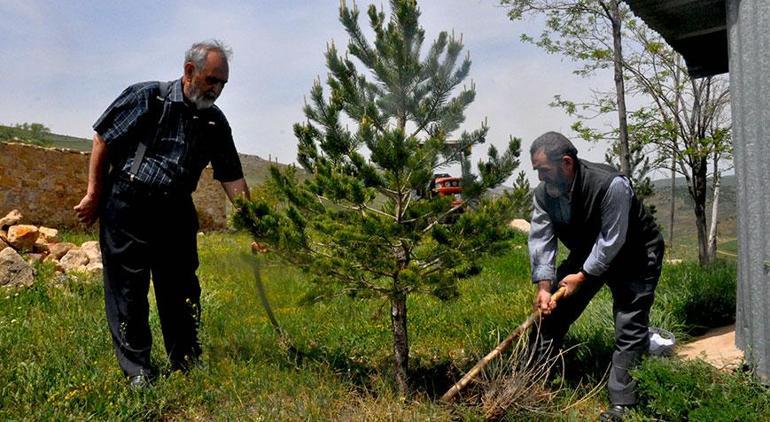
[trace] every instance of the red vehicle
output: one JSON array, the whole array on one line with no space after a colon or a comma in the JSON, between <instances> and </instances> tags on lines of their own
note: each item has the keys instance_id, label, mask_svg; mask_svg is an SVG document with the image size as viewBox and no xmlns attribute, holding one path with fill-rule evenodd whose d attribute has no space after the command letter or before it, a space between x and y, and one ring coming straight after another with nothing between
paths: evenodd
<instances>
[{"instance_id":1,"label":"red vehicle","mask_svg":"<svg viewBox=\"0 0 770 422\"><path fill-rule=\"evenodd\" d=\"M436 194L442 197L447 196L455 197L451 204L454 206L462 205L463 201L461 197L462 187L462 178L458 177L453 177L448 174L436 174L431 184L430 189L432 194Z\"/></svg>"}]
</instances>

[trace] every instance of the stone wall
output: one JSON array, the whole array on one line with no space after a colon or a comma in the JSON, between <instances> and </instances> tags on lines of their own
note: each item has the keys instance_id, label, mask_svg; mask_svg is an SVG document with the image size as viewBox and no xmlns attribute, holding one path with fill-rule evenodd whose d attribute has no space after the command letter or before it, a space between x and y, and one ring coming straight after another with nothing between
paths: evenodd
<instances>
[{"instance_id":1,"label":"stone wall","mask_svg":"<svg viewBox=\"0 0 770 422\"><path fill-rule=\"evenodd\" d=\"M0 142L0 215L17 208L23 214L25 222L53 227L75 227L79 225L73 208L83 197L87 185L89 153L57 148L45 148L26 144ZM193 196L197 209L202 230L223 229L226 225L226 197L221 186L212 176L211 167L204 170L196 192Z\"/></svg>"}]
</instances>

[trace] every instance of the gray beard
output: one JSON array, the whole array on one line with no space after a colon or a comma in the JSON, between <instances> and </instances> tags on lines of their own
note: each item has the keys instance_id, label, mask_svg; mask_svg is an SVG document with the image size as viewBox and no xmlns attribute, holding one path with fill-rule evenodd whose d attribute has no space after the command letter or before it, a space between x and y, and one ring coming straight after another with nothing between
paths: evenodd
<instances>
[{"instance_id":1,"label":"gray beard","mask_svg":"<svg viewBox=\"0 0 770 422\"><path fill-rule=\"evenodd\" d=\"M213 106L216 100L216 97L207 96L199 91L195 87L191 87L190 97L189 99L191 103L193 103L198 110L204 110L209 108Z\"/></svg>"},{"instance_id":2,"label":"gray beard","mask_svg":"<svg viewBox=\"0 0 770 422\"><path fill-rule=\"evenodd\" d=\"M561 196L567 193L569 189L569 182L565 181L556 181L553 183L546 183L545 187L546 189L546 193L550 196L554 198Z\"/></svg>"}]
</instances>

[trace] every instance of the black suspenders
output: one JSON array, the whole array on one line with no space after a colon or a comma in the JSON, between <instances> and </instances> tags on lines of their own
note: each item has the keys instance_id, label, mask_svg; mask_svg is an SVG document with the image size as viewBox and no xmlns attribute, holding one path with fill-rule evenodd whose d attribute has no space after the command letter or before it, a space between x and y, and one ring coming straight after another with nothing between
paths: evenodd
<instances>
[{"instance_id":1,"label":"black suspenders","mask_svg":"<svg viewBox=\"0 0 770 422\"><path fill-rule=\"evenodd\" d=\"M161 113L156 125L157 126L155 134L150 140L140 139L137 146L132 165L129 171L129 180L133 181L138 173L142 161L143 161L149 142L157 142L157 138L161 135L162 128L162 124L166 111L166 103L173 81L169 81L165 82L159 82L159 94L155 99L161 103Z\"/></svg>"}]
</instances>

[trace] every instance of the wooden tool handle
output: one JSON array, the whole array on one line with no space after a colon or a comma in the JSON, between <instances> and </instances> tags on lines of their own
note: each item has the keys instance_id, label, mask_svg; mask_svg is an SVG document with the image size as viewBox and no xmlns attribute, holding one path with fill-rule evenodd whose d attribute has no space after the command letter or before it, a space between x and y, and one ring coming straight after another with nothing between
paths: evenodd
<instances>
[{"instance_id":1,"label":"wooden tool handle","mask_svg":"<svg viewBox=\"0 0 770 422\"><path fill-rule=\"evenodd\" d=\"M524 332L540 317L540 310L537 309L519 326L494 349L485 356L441 397L441 400L447 403L451 403L454 399L472 380L476 378L483 368L503 352L510 347L514 340L520 336ZM551 297L553 301L558 301L566 294L566 287L560 287Z\"/></svg>"}]
</instances>

